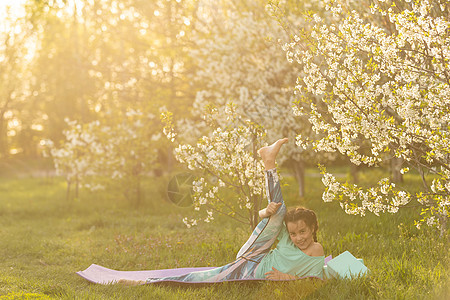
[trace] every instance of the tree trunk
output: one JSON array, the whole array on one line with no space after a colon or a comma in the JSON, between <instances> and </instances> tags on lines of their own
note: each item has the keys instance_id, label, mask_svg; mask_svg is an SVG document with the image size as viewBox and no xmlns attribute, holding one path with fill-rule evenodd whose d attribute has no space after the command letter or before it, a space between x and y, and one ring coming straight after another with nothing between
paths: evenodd
<instances>
[{"instance_id":1,"label":"tree trunk","mask_svg":"<svg viewBox=\"0 0 450 300\"><path fill-rule=\"evenodd\" d=\"M140 179L141 179L139 175L137 176L136 177L136 207L139 207L141 202L141 184Z\"/></svg>"},{"instance_id":2,"label":"tree trunk","mask_svg":"<svg viewBox=\"0 0 450 300\"><path fill-rule=\"evenodd\" d=\"M78 175L75 182L75 198L77 198L78 200L79 196L79 182Z\"/></svg>"},{"instance_id":3,"label":"tree trunk","mask_svg":"<svg viewBox=\"0 0 450 300\"><path fill-rule=\"evenodd\" d=\"M260 206L256 203L258 203L258 197L254 195L252 201L254 205L253 208L251 215L251 222L250 227L251 225L251 230L253 230L259 222L259 207L256 206Z\"/></svg>"},{"instance_id":4,"label":"tree trunk","mask_svg":"<svg viewBox=\"0 0 450 300\"><path fill-rule=\"evenodd\" d=\"M443 239L447 231L447 222L448 218L446 214L439 214L438 219L439 217L440 229L440 233L439 237Z\"/></svg>"},{"instance_id":5,"label":"tree trunk","mask_svg":"<svg viewBox=\"0 0 450 300\"><path fill-rule=\"evenodd\" d=\"M169 149L167 151L167 169L162 171L164 172L162 173L170 174L172 172L174 164L174 157L173 150L170 146Z\"/></svg>"},{"instance_id":6,"label":"tree trunk","mask_svg":"<svg viewBox=\"0 0 450 300\"><path fill-rule=\"evenodd\" d=\"M301 159L300 161L295 161L292 165L292 170L293 168L295 178L298 185L298 194L300 197L304 197L305 193L305 167L304 163Z\"/></svg>"},{"instance_id":7,"label":"tree trunk","mask_svg":"<svg viewBox=\"0 0 450 300\"><path fill-rule=\"evenodd\" d=\"M254 229L259 222L259 213L261 202L260 204L261 197L259 197L255 195L252 196L253 210L251 224L252 230ZM257 152L256 139L258 138L254 135L253 134L252 151L253 157L256 161L258 155Z\"/></svg>"},{"instance_id":8,"label":"tree trunk","mask_svg":"<svg viewBox=\"0 0 450 300\"><path fill-rule=\"evenodd\" d=\"M359 180L359 167L356 165L352 163L350 165L350 174L353 181L353 184L358 184Z\"/></svg>"},{"instance_id":9,"label":"tree trunk","mask_svg":"<svg viewBox=\"0 0 450 300\"><path fill-rule=\"evenodd\" d=\"M399 183L403 182L403 176L400 171L403 163L403 159L395 157L394 156L391 160L391 178L393 182L398 183Z\"/></svg>"},{"instance_id":10,"label":"tree trunk","mask_svg":"<svg viewBox=\"0 0 450 300\"><path fill-rule=\"evenodd\" d=\"M0 115L0 158L8 155L7 134L6 133L6 122L2 115Z\"/></svg>"},{"instance_id":11,"label":"tree trunk","mask_svg":"<svg viewBox=\"0 0 450 300\"><path fill-rule=\"evenodd\" d=\"M71 181L69 180L65 181L67 182L66 197L66 201L69 201L70 197L70 195Z\"/></svg>"}]
</instances>

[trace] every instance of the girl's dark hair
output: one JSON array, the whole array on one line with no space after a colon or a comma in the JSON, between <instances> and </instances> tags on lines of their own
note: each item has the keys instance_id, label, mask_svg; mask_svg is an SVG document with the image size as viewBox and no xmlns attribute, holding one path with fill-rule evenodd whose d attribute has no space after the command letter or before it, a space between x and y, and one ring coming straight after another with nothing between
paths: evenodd
<instances>
[{"instance_id":1,"label":"girl's dark hair","mask_svg":"<svg viewBox=\"0 0 450 300\"><path fill-rule=\"evenodd\" d=\"M316 214L313 210L307 209L303 207L296 207L288 210L286 214L284 220L286 225L286 227L288 222L294 222L294 223L300 220L304 221L307 226L312 229L314 241L317 242L317 232L319 227Z\"/></svg>"}]
</instances>

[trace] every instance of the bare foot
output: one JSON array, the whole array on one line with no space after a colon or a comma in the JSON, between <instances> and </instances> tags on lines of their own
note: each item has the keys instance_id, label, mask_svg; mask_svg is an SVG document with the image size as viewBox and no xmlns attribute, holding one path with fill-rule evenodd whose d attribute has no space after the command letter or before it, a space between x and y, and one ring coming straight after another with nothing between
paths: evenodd
<instances>
[{"instance_id":1,"label":"bare foot","mask_svg":"<svg viewBox=\"0 0 450 300\"><path fill-rule=\"evenodd\" d=\"M121 285L127 286L131 286L142 285L146 283L145 281L139 280L132 280L124 279L120 279L117 283Z\"/></svg>"},{"instance_id":2,"label":"bare foot","mask_svg":"<svg viewBox=\"0 0 450 300\"><path fill-rule=\"evenodd\" d=\"M276 141L276 142L269 146L263 147L262 148L258 150L258 153L261 157L266 168L267 169L271 169L276 167L275 162L276 157L282 145L288 141L288 138L284 138Z\"/></svg>"}]
</instances>

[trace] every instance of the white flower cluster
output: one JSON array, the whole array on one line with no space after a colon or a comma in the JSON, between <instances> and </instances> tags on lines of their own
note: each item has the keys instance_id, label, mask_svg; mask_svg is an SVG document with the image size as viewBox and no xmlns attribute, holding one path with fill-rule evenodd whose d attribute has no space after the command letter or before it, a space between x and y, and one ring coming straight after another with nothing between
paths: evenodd
<instances>
[{"instance_id":1,"label":"white flower cluster","mask_svg":"<svg viewBox=\"0 0 450 300\"><path fill-rule=\"evenodd\" d=\"M202 216L191 219L186 218L182 221L191 227L201 220L208 222L213 219L213 212L225 214L245 223L250 223L254 214L252 207L258 206L264 194L264 168L262 162L256 158L256 149L262 146L262 140L265 135L264 130L250 121L242 121L240 116L236 114L232 104L223 113L228 117L231 123L228 127L215 129L210 136L202 136L195 145L185 144L179 144L174 151L176 159L187 166L190 170L194 170L203 173L193 183L194 210L201 215L206 215L206 219ZM175 132L170 123L166 123L167 132ZM168 120L167 116L162 119Z\"/></svg>"},{"instance_id":2,"label":"white flower cluster","mask_svg":"<svg viewBox=\"0 0 450 300\"><path fill-rule=\"evenodd\" d=\"M65 119L70 128L63 132L66 138L66 141L61 148L56 148L53 142L49 144L50 150L50 154L53 159L54 164L57 174L64 176L68 182L82 181L83 177L96 175L96 173L92 167L92 157L86 155L87 150L94 155L102 155L104 151L103 147L97 142L97 138L91 131L100 124L97 122L93 122L84 126L76 122Z\"/></svg>"},{"instance_id":3,"label":"white flower cluster","mask_svg":"<svg viewBox=\"0 0 450 300\"><path fill-rule=\"evenodd\" d=\"M354 10L343 10L338 1L329 1L326 5L332 15L333 23L326 17L312 16L312 30L303 30L284 47L288 57L303 66L303 75L297 80L296 93L314 95L298 101L294 114L306 115L320 138L304 139L302 134L298 136L297 144L305 148L309 144L318 151L339 152L349 157L354 164L376 165L385 160L388 153L406 161L410 167L426 168L440 177L434 181L430 193L416 195L419 201L428 207L426 213L428 217L439 215L448 218L448 198L450 194L447 174L450 169L450 52L450 21L448 13L448 3L437 0L419 0L404 4L402 10L381 1L374 1L370 12L364 12L361 7ZM325 201L340 200L347 213L365 214L366 209L376 214L383 212L395 212L412 198L407 192L395 192L392 185L383 180L374 189L365 191L355 186L339 183L329 175L325 175L324 182L327 187L323 197ZM403 168L402 173L408 172L409 168ZM438 224L430 220L427 224ZM360 205L356 204L355 199L359 199Z\"/></svg>"},{"instance_id":4,"label":"white flower cluster","mask_svg":"<svg viewBox=\"0 0 450 300\"><path fill-rule=\"evenodd\" d=\"M404 191L398 191L394 190L395 184L390 182L387 178L380 180L376 186L365 190L353 184L339 182L332 174L326 172L325 168L321 166L321 171L323 175L322 181L325 186L325 191L322 198L326 203L335 200L341 201L340 202L341 207L349 214L364 216L367 210L377 215L384 212L395 213L399 210L399 208L408 204L411 200L411 195Z\"/></svg>"},{"instance_id":5,"label":"white flower cluster","mask_svg":"<svg viewBox=\"0 0 450 300\"><path fill-rule=\"evenodd\" d=\"M199 68L196 74L197 80L205 83L205 89L197 93L194 112L201 113L211 102L215 105L225 107L230 100L236 103L238 114L259 124L267 130L267 140L275 140L282 136L294 140L297 133L301 132L304 137L314 134L306 117L297 117L291 113L292 107L295 100L293 84L301 71L297 65L288 63L284 53L280 50L281 44L289 39L289 34L281 28L276 20L267 15L272 14L270 5L266 7L257 1L250 1L245 7L237 7L213 0L202 1L202 12L199 16L201 21L193 33L198 47L191 51L192 57L198 62ZM309 147L299 150L293 143L289 143L277 159L280 164L289 159L295 163L289 163L289 167L295 167L300 165L302 161L324 160L321 154L316 153ZM221 127L226 126L229 120L226 114L215 114L214 121ZM295 14L289 14L289 21L299 26L306 26L307 22ZM211 20L212 15L216 16Z\"/></svg>"},{"instance_id":6,"label":"white flower cluster","mask_svg":"<svg viewBox=\"0 0 450 300\"><path fill-rule=\"evenodd\" d=\"M157 129L155 116L151 114L146 114L136 110L129 110L120 116L116 116L111 113L107 114L110 118L101 121L97 120L86 124L80 124L75 121L66 120L69 127L64 133L66 139L59 148L48 142L57 173L66 177L68 183L74 183L92 191L103 189L112 182L121 182L124 190L128 190L138 182L137 178L151 171L156 158Z\"/></svg>"},{"instance_id":7,"label":"white flower cluster","mask_svg":"<svg viewBox=\"0 0 450 300\"><path fill-rule=\"evenodd\" d=\"M186 217L182 219L183 223L185 224L187 228L192 228L190 227L195 226L198 224L198 220L193 218L189 219ZM203 220L204 222L208 223L213 220L214 220L213 213L211 210L206 210L206 216Z\"/></svg>"}]
</instances>

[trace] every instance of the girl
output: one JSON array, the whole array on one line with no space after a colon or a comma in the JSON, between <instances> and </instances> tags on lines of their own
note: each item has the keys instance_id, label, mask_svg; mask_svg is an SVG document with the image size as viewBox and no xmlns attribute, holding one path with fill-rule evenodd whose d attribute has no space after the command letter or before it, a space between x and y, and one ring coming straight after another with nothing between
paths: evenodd
<instances>
[{"instance_id":1,"label":"girl","mask_svg":"<svg viewBox=\"0 0 450 300\"><path fill-rule=\"evenodd\" d=\"M261 148L258 152L262 159L265 167L266 189L269 205L258 213L263 220L257 225L249 239L238 252L236 260L224 266L204 271L193 272L179 276L159 278L148 278L146 282L122 280L118 283L127 284L140 284L171 280L185 282L216 282L237 279L259 279L284 280L307 276L323 277L324 255L322 246L317 242L316 236L318 229L317 217L313 211L302 208L291 209L286 215L286 209L281 192L279 180L276 171L275 159L281 147L289 139L285 138L279 140L270 146ZM279 241L275 249L270 250L276 239Z\"/></svg>"}]
</instances>

